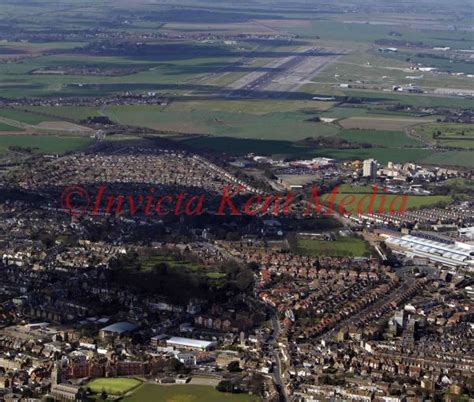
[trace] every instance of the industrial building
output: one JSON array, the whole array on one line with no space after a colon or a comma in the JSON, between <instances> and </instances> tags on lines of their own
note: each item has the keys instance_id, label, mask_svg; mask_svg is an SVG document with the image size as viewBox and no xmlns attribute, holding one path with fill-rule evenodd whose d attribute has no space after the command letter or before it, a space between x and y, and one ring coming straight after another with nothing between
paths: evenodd
<instances>
[{"instance_id":1,"label":"industrial building","mask_svg":"<svg viewBox=\"0 0 474 402\"><path fill-rule=\"evenodd\" d=\"M167 345L174 347L178 349L193 350L198 350L205 351L210 350L215 347L216 343L211 341L206 341L187 338L179 337L173 337L166 341Z\"/></svg>"},{"instance_id":2,"label":"industrial building","mask_svg":"<svg viewBox=\"0 0 474 402\"><path fill-rule=\"evenodd\" d=\"M112 337L120 337L128 335L132 332L139 328L134 324L126 322L118 322L101 329L100 334L101 338Z\"/></svg>"},{"instance_id":3,"label":"industrial building","mask_svg":"<svg viewBox=\"0 0 474 402\"><path fill-rule=\"evenodd\" d=\"M450 267L465 267L474 268L474 246L466 243L456 242L452 244L447 244L433 240L410 235L399 237L395 237L389 236L385 241L387 245L397 252L401 252L408 257L420 257L425 258L435 263Z\"/></svg>"}]
</instances>

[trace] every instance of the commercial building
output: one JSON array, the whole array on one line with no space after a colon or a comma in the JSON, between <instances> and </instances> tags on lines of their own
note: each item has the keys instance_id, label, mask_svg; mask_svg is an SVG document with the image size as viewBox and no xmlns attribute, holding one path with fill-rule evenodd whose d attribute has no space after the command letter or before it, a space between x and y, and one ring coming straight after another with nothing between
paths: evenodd
<instances>
[{"instance_id":1,"label":"commercial building","mask_svg":"<svg viewBox=\"0 0 474 402\"><path fill-rule=\"evenodd\" d=\"M399 237L389 237L385 240L386 244L394 250L402 253L408 257L421 257L448 267L465 267L474 268L474 246L464 243L457 242L453 244L447 244L437 241L418 237L410 235Z\"/></svg>"},{"instance_id":2,"label":"commercial building","mask_svg":"<svg viewBox=\"0 0 474 402\"><path fill-rule=\"evenodd\" d=\"M167 345L174 347L178 349L193 350L198 350L205 351L210 350L215 347L216 343L211 341L206 341L187 338L177 337L173 337L166 341Z\"/></svg>"},{"instance_id":3,"label":"commercial building","mask_svg":"<svg viewBox=\"0 0 474 402\"><path fill-rule=\"evenodd\" d=\"M363 167L362 172L364 177L376 178L377 174L377 161L374 159L368 159L363 161Z\"/></svg>"},{"instance_id":4,"label":"commercial building","mask_svg":"<svg viewBox=\"0 0 474 402\"><path fill-rule=\"evenodd\" d=\"M126 322L119 322L108 326L100 330L100 335L102 338L111 337L119 337L127 335L137 329L137 326L134 324Z\"/></svg>"}]
</instances>

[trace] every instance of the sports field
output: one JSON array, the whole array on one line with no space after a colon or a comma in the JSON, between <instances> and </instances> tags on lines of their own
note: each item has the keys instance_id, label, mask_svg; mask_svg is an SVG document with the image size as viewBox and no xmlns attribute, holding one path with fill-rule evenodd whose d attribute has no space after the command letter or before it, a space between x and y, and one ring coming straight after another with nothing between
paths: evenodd
<instances>
[{"instance_id":1,"label":"sports field","mask_svg":"<svg viewBox=\"0 0 474 402\"><path fill-rule=\"evenodd\" d=\"M261 400L257 397L246 394L232 394L222 393L209 386L191 385L185 385L163 386L159 385L145 384L137 389L133 394L123 399L124 402L257 402Z\"/></svg>"},{"instance_id":2,"label":"sports field","mask_svg":"<svg viewBox=\"0 0 474 402\"><path fill-rule=\"evenodd\" d=\"M372 204L372 210L376 213L381 207L385 212L390 211L391 204L395 211L399 210L402 203L400 195L388 194L379 187L377 190L373 203L371 204L371 195L373 191L372 187L368 186L359 186L341 185L339 191L335 198L335 204L338 205L345 197L345 209L349 212L357 213L358 209L362 212L367 212ZM451 196L433 195L422 196L418 195L407 195L406 204L406 209L424 208L439 205L446 205L452 201ZM328 195L324 198L328 203L332 196Z\"/></svg>"},{"instance_id":3,"label":"sports field","mask_svg":"<svg viewBox=\"0 0 474 402\"><path fill-rule=\"evenodd\" d=\"M362 239L355 237L348 237L338 236L335 241L330 241L315 239L311 239L297 238L297 252L305 255L318 256L326 256L343 257L347 256L351 257L364 256L370 256L370 249L367 243Z\"/></svg>"},{"instance_id":4,"label":"sports field","mask_svg":"<svg viewBox=\"0 0 474 402\"><path fill-rule=\"evenodd\" d=\"M107 394L116 395L123 395L128 392L137 387L141 384L141 381L135 379L129 378L99 378L91 381L86 385L95 393L100 393L104 390Z\"/></svg>"}]
</instances>

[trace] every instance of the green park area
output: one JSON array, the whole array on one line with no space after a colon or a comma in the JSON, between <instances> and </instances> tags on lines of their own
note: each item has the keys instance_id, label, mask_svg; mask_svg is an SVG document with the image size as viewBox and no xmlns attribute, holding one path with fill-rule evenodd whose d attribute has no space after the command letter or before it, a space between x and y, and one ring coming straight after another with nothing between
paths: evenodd
<instances>
[{"instance_id":1,"label":"green park area","mask_svg":"<svg viewBox=\"0 0 474 402\"><path fill-rule=\"evenodd\" d=\"M353 186L344 184L339 187L336 195L327 194L324 199L327 206L334 199L334 208L338 213L339 209L338 207L343 201L345 210L356 213L359 211L364 212L370 211L370 206L375 213L381 208L386 212L390 212L392 209L399 212L404 204L404 209L414 209L426 207L443 206L449 204L453 199L447 195L406 195L406 201L404 202L401 195L394 194L390 194L378 187L373 198L374 189L370 186Z\"/></svg>"},{"instance_id":2,"label":"green park area","mask_svg":"<svg viewBox=\"0 0 474 402\"><path fill-rule=\"evenodd\" d=\"M191 385L183 385L165 386L149 384L145 384L139 388L131 395L124 398L123 402L257 402L261 400L257 397L246 394L232 394L222 393L209 386Z\"/></svg>"},{"instance_id":3,"label":"green park area","mask_svg":"<svg viewBox=\"0 0 474 402\"><path fill-rule=\"evenodd\" d=\"M123 395L130 391L139 386L142 382L136 379L130 378L97 378L88 383L87 387L91 389L92 392L96 393L100 393L104 392L110 395L116 395L118 396Z\"/></svg>"},{"instance_id":4,"label":"green park area","mask_svg":"<svg viewBox=\"0 0 474 402\"><path fill-rule=\"evenodd\" d=\"M297 237L296 251L304 255L317 256L346 257L370 256L371 252L368 244L364 240L357 237L347 236L337 236L335 240L310 239Z\"/></svg>"}]
</instances>

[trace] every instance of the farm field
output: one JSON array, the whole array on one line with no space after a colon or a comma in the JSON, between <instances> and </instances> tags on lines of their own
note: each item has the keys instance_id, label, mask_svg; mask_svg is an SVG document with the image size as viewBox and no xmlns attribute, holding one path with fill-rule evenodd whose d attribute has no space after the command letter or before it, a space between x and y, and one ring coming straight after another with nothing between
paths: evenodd
<instances>
[{"instance_id":1,"label":"farm field","mask_svg":"<svg viewBox=\"0 0 474 402\"><path fill-rule=\"evenodd\" d=\"M302 111L272 112L264 114L206 110L204 102L201 107L186 112L173 107L165 108L158 106L114 106L106 109L107 116L114 121L122 124L133 125L166 131L197 134L206 134L244 138L297 141L307 137L326 135L336 135L340 129L333 125L308 121L313 116Z\"/></svg>"},{"instance_id":2,"label":"farm field","mask_svg":"<svg viewBox=\"0 0 474 402\"><path fill-rule=\"evenodd\" d=\"M370 256L371 253L369 245L362 239L355 237L349 237L339 236L333 241L315 239L307 239L298 237L297 242L296 251L304 255L319 256L347 257Z\"/></svg>"},{"instance_id":3,"label":"farm field","mask_svg":"<svg viewBox=\"0 0 474 402\"><path fill-rule=\"evenodd\" d=\"M0 117L22 123L32 125L36 125L46 121L50 121L51 118L28 112L23 110L10 108L0 108Z\"/></svg>"},{"instance_id":4,"label":"farm field","mask_svg":"<svg viewBox=\"0 0 474 402\"><path fill-rule=\"evenodd\" d=\"M356 129L354 130L341 130L339 136L344 139L353 142L365 143L377 146L404 147L415 147L423 144L419 141L407 136L406 132L400 131L372 130Z\"/></svg>"},{"instance_id":5,"label":"farm field","mask_svg":"<svg viewBox=\"0 0 474 402\"><path fill-rule=\"evenodd\" d=\"M364 99L369 101L386 103L390 104L399 103L403 105L427 107L448 107L466 109L470 109L474 108L474 100L455 97L449 97L431 96L411 94L400 94L392 92L382 92L355 90L350 89L343 91L345 95Z\"/></svg>"},{"instance_id":6,"label":"farm field","mask_svg":"<svg viewBox=\"0 0 474 402\"><path fill-rule=\"evenodd\" d=\"M104 390L107 394L116 395L123 395L128 392L139 386L142 382L138 380L131 378L97 378L88 383L87 386L95 393L100 393Z\"/></svg>"},{"instance_id":7,"label":"farm field","mask_svg":"<svg viewBox=\"0 0 474 402\"><path fill-rule=\"evenodd\" d=\"M18 127L7 124L4 123L0 121L0 131L9 132L19 132L24 131L23 129Z\"/></svg>"},{"instance_id":8,"label":"farm field","mask_svg":"<svg viewBox=\"0 0 474 402\"><path fill-rule=\"evenodd\" d=\"M191 385L181 385L163 386L159 385L145 384L137 389L133 394L124 398L123 402L257 402L261 400L257 397L246 394L234 394L222 393L209 386Z\"/></svg>"},{"instance_id":9,"label":"farm field","mask_svg":"<svg viewBox=\"0 0 474 402\"><path fill-rule=\"evenodd\" d=\"M365 116L363 117L352 117L339 121L339 124L346 129L356 129L379 130L388 130L399 131L407 128L413 125L437 120L433 117L427 118L413 118L391 117L371 117Z\"/></svg>"},{"instance_id":10,"label":"farm field","mask_svg":"<svg viewBox=\"0 0 474 402\"><path fill-rule=\"evenodd\" d=\"M467 124L437 123L432 124L424 124L413 127L413 135L419 138L425 142L448 148L455 148L474 149L474 126Z\"/></svg>"},{"instance_id":11,"label":"farm field","mask_svg":"<svg viewBox=\"0 0 474 402\"><path fill-rule=\"evenodd\" d=\"M470 168L474 168L474 160L472 152L468 151L445 151L441 152L433 153L426 157L421 160L421 162L432 164L444 165L453 166L460 166Z\"/></svg>"},{"instance_id":12,"label":"farm field","mask_svg":"<svg viewBox=\"0 0 474 402\"><path fill-rule=\"evenodd\" d=\"M192 148L212 150L227 153L231 155L245 155L252 152L262 155L272 155L278 157L304 158L327 157L343 160L351 160L375 158L380 163L385 164L390 161L401 163L415 161L419 163L436 164L444 166L452 166L457 165L467 167L474 167L474 160L468 151L442 151L417 147L402 148L404 147L386 148L378 147L378 142L382 142L381 138L374 143L375 147L371 148L342 149L324 148L316 148L297 144L289 141L250 139L226 137L203 136L184 140L182 142ZM407 145L413 141L405 135L395 138ZM395 132L388 132L391 134L381 134L389 141ZM349 138L358 134L349 133ZM370 142L365 138L360 142ZM363 136L373 134L366 134L361 130ZM344 138L344 134L340 135ZM390 145L386 143L382 145Z\"/></svg>"},{"instance_id":13,"label":"farm field","mask_svg":"<svg viewBox=\"0 0 474 402\"><path fill-rule=\"evenodd\" d=\"M70 151L74 151L86 148L88 145L92 144L93 140L89 138L81 137L71 137L48 135L23 135L8 135L0 136L0 154L7 152L9 148L13 146L30 149L37 153L54 154L63 154Z\"/></svg>"},{"instance_id":14,"label":"farm field","mask_svg":"<svg viewBox=\"0 0 474 402\"><path fill-rule=\"evenodd\" d=\"M44 118L48 118L50 121L52 116L56 119L65 119L69 120L80 121L85 119L89 117L93 117L100 116L100 112L99 108L83 106L61 106L57 107L41 106L31 106L24 109L33 112L37 114L46 115Z\"/></svg>"}]
</instances>

